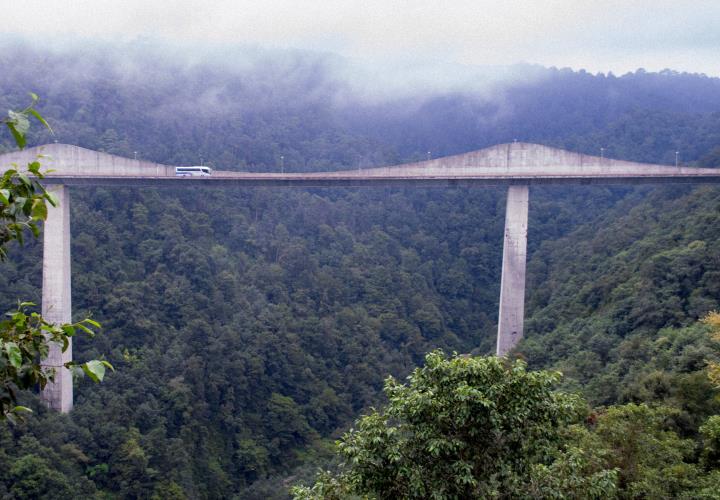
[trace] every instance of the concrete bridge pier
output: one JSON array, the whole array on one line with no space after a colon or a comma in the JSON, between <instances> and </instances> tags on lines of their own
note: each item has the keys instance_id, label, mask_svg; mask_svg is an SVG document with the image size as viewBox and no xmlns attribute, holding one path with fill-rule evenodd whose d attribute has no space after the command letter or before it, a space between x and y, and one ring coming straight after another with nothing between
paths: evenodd
<instances>
[{"instance_id":1,"label":"concrete bridge pier","mask_svg":"<svg viewBox=\"0 0 720 500\"><path fill-rule=\"evenodd\" d=\"M57 198L60 203L55 208L48 204L48 213L43 232L43 269L42 292L42 315L49 323L62 324L71 322L71 271L70 248L70 213L69 209L70 199L68 188L62 185L56 185L47 187ZM55 382L48 382L42 393L41 397L50 408L66 413L73 408L73 384L71 372L62 365L72 359L72 342L64 354L61 350L62 346L56 343L51 343L49 353L46 359L42 360L42 366L55 369Z\"/></svg>"},{"instance_id":2,"label":"concrete bridge pier","mask_svg":"<svg viewBox=\"0 0 720 500\"><path fill-rule=\"evenodd\" d=\"M497 344L496 352L497 356L504 356L519 342L523 335L527 242L529 185L511 185L508 190L506 213L500 299Z\"/></svg>"}]
</instances>

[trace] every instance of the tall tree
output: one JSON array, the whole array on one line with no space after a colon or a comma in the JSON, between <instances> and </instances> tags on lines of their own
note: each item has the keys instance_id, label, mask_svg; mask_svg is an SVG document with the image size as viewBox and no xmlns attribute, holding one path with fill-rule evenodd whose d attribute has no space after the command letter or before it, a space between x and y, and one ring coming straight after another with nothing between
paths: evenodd
<instances>
[{"instance_id":1,"label":"tall tree","mask_svg":"<svg viewBox=\"0 0 720 500\"><path fill-rule=\"evenodd\" d=\"M415 369L405 385L389 377L384 388L389 402L383 411L375 410L360 419L338 444L342 464L337 474L322 473L312 487L297 487L292 490L296 499L323 498L342 498L350 494L377 498L520 498L529 496L528 485L534 484L534 496L549 497L565 493L568 488L585 492L589 498L602 498L615 492L615 472L611 470L587 471L576 453L573 467L562 450L567 441L563 430L583 417L585 404L579 397L553 391L560 376L559 372L527 371L524 362L492 357L446 356L438 350L426 355L424 367ZM548 481L549 471L560 471L560 462L565 465L563 483Z\"/></svg>"}]
</instances>

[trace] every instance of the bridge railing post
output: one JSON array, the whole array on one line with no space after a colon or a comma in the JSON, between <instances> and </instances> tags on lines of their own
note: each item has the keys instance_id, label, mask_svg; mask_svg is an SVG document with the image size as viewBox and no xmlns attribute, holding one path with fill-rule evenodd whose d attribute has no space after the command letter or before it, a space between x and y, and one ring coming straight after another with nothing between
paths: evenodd
<instances>
[{"instance_id":1,"label":"bridge railing post","mask_svg":"<svg viewBox=\"0 0 720 500\"><path fill-rule=\"evenodd\" d=\"M506 210L502 270L497 341L496 354L503 357L519 342L523 335L527 242L529 185L511 185L508 190Z\"/></svg>"},{"instance_id":2,"label":"bridge railing post","mask_svg":"<svg viewBox=\"0 0 720 500\"><path fill-rule=\"evenodd\" d=\"M48 213L43 232L43 265L42 294L42 313L44 318L51 323L71 323L71 270L70 247L70 198L68 188L62 185L47 187L56 197L59 203L57 207L48 206ZM73 406L73 384L71 371L63 367L65 363L72 360L72 342L64 353L61 349L62 345L51 343L48 356L42 362L43 367L55 369L55 380L46 384L41 396L48 406L63 413L69 412Z\"/></svg>"}]
</instances>

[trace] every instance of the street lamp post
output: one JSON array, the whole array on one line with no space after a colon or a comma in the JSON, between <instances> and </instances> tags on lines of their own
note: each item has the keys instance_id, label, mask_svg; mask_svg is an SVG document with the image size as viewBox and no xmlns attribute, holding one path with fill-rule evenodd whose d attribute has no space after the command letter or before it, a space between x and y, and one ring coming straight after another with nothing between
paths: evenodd
<instances>
[{"instance_id":1,"label":"street lamp post","mask_svg":"<svg viewBox=\"0 0 720 500\"><path fill-rule=\"evenodd\" d=\"M678 167L679 165L679 151L676 151L675 154L675 166Z\"/></svg>"}]
</instances>

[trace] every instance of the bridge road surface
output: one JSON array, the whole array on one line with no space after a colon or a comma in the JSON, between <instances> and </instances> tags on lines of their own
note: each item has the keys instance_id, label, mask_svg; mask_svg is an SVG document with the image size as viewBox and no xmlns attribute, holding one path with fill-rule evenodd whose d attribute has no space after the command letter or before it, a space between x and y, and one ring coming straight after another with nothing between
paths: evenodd
<instances>
[{"instance_id":1,"label":"bridge road surface","mask_svg":"<svg viewBox=\"0 0 720 500\"><path fill-rule=\"evenodd\" d=\"M325 172L299 173L257 173L214 170L211 176L181 177L175 176L175 167L141 160L131 159L64 144L51 144L0 155L0 165L5 167L13 163L22 166L42 155L41 162L45 168L54 170L44 182L74 186L150 186L154 187L191 185L214 186L220 185L257 187L264 186L328 187L339 186L421 186L458 187L482 185L593 184L680 183L697 183L720 182L720 170L714 169L647 164L590 156L535 144L521 143L510 143L462 154L395 166Z\"/></svg>"}]
</instances>

